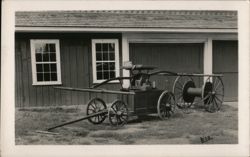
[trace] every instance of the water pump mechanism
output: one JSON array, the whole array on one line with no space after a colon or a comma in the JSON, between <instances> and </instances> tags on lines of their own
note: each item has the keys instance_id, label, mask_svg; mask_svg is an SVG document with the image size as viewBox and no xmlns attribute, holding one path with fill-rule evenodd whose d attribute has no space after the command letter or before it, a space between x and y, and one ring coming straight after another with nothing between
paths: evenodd
<instances>
[{"instance_id":1,"label":"water pump mechanism","mask_svg":"<svg viewBox=\"0 0 250 157\"><path fill-rule=\"evenodd\" d=\"M132 65L132 63L130 62L125 62L122 68L130 71L130 75L132 78L132 80L130 82L130 89L135 90L149 90L153 88L155 88L150 80L150 76L149 71L156 69L157 68L153 66L137 65Z\"/></svg>"}]
</instances>

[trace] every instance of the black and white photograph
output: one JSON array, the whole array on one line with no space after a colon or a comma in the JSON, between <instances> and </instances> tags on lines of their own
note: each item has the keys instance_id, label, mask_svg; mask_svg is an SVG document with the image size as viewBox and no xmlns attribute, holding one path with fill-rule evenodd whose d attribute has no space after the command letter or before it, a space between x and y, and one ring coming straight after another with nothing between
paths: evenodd
<instances>
[{"instance_id":1,"label":"black and white photograph","mask_svg":"<svg viewBox=\"0 0 250 157\"><path fill-rule=\"evenodd\" d=\"M81 146L84 153L84 148L104 149L108 152L114 146L122 149L127 146L131 148L140 146L153 147L186 147L206 146L210 149L217 149L222 146L237 147L236 154L219 151L221 156L228 155L247 155L249 143L244 137L249 138L249 133L240 133L244 128L249 131L249 126L244 125L249 119L249 61L249 57L249 50L242 49L250 46L242 39L249 39L242 31L245 18L241 15L247 12L241 9L245 5L233 6L234 1L228 2L228 7L205 8L203 4L200 8L178 6L178 7L152 7L149 0L149 7L133 7L133 2L127 2L128 7L121 7L122 4L111 1L95 8L92 2L89 7L66 8L65 6L49 7L42 3L41 9L36 2L33 9L28 9L27 2L24 8L14 3L15 9L10 9L12 14L10 39L12 48L9 52L2 48L2 78L7 71L6 66L12 64L10 75L1 80L2 94L5 88L8 77L14 81L8 91L11 95L3 94L1 106L12 110L12 132L10 136L12 140L11 145L18 149L24 146L37 146L36 149L53 146ZM156 152L159 154L184 156L189 154L178 152L178 148L176 152ZM1 147L3 147L5 137L2 132ZM12 59L9 64L5 61L5 56ZM11 96L10 107L5 107ZM120 156L126 155L125 151L121 151ZM195 151L189 150L193 155L197 155ZM1 152L9 152L6 147ZM246 112L245 120L240 121ZM2 116L8 114L2 110ZM161 1L157 3L169 4Z\"/></svg>"}]
</instances>

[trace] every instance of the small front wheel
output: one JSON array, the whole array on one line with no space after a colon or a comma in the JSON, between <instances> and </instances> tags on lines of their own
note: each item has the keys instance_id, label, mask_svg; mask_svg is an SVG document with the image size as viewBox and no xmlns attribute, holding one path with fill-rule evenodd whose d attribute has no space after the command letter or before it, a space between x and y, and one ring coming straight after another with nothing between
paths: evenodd
<instances>
[{"instance_id":1,"label":"small front wheel","mask_svg":"<svg viewBox=\"0 0 250 157\"><path fill-rule=\"evenodd\" d=\"M170 118L170 116L174 113L176 105L175 104L175 99L173 93L172 93L168 91L164 91L160 96L158 100L157 107L158 116L162 119L162 120Z\"/></svg>"},{"instance_id":2,"label":"small front wheel","mask_svg":"<svg viewBox=\"0 0 250 157\"><path fill-rule=\"evenodd\" d=\"M98 98L93 98L95 99L90 100L87 106L87 110L86 111L87 115L95 114L96 113L101 112L107 109L107 107L105 103L102 99ZM93 124L101 124L106 118L106 113L102 113L102 114L97 115L88 119L89 122Z\"/></svg>"}]
</instances>

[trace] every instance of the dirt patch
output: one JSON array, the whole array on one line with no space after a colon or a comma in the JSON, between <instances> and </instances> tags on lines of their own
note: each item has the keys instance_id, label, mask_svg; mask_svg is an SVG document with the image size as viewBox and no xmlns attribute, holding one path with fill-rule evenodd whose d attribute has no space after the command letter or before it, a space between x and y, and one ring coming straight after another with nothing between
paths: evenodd
<instances>
[{"instance_id":1,"label":"dirt patch","mask_svg":"<svg viewBox=\"0 0 250 157\"><path fill-rule=\"evenodd\" d=\"M161 139L149 138L145 139L141 139L135 142L134 144L141 144L145 145L154 144L189 144L189 140L185 138L173 138L169 139L165 138Z\"/></svg>"},{"instance_id":2,"label":"dirt patch","mask_svg":"<svg viewBox=\"0 0 250 157\"><path fill-rule=\"evenodd\" d=\"M101 130L90 133L89 136L96 137L100 136L104 137L102 136L106 137L104 136L108 137L110 135L115 134L119 135L126 134L133 134L139 132L145 131L145 129L139 128L124 127L124 128L119 129L121 130Z\"/></svg>"}]
</instances>

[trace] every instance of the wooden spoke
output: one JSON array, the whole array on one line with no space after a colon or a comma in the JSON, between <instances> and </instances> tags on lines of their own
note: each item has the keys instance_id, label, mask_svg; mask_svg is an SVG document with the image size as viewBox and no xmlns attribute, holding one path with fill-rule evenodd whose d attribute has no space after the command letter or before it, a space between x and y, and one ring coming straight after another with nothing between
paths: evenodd
<instances>
[{"instance_id":1,"label":"wooden spoke","mask_svg":"<svg viewBox=\"0 0 250 157\"><path fill-rule=\"evenodd\" d=\"M213 104L212 102L211 104L212 98L210 96L208 103L208 111L211 112L211 108Z\"/></svg>"},{"instance_id":2,"label":"wooden spoke","mask_svg":"<svg viewBox=\"0 0 250 157\"><path fill-rule=\"evenodd\" d=\"M219 106L216 100L216 97L212 95L208 98L206 105L205 103L205 109L209 112L214 112L218 110L219 108Z\"/></svg>"},{"instance_id":3,"label":"wooden spoke","mask_svg":"<svg viewBox=\"0 0 250 157\"><path fill-rule=\"evenodd\" d=\"M217 109L219 108L219 106L216 100L217 99L213 99L214 103L215 104Z\"/></svg>"},{"instance_id":4,"label":"wooden spoke","mask_svg":"<svg viewBox=\"0 0 250 157\"><path fill-rule=\"evenodd\" d=\"M117 108L115 106L111 106L111 108L114 110L112 111L116 113L117 112Z\"/></svg>"},{"instance_id":5,"label":"wooden spoke","mask_svg":"<svg viewBox=\"0 0 250 157\"><path fill-rule=\"evenodd\" d=\"M96 109L96 108L95 104L92 104L92 103L88 106L92 108L92 109Z\"/></svg>"},{"instance_id":6,"label":"wooden spoke","mask_svg":"<svg viewBox=\"0 0 250 157\"><path fill-rule=\"evenodd\" d=\"M182 90L182 88L177 86L176 87L177 89Z\"/></svg>"},{"instance_id":7,"label":"wooden spoke","mask_svg":"<svg viewBox=\"0 0 250 157\"><path fill-rule=\"evenodd\" d=\"M182 87L184 83L183 83L178 82L176 83L181 87L178 88L182 90L181 86ZM178 87L177 85L175 86Z\"/></svg>"},{"instance_id":8,"label":"wooden spoke","mask_svg":"<svg viewBox=\"0 0 250 157\"><path fill-rule=\"evenodd\" d=\"M222 105L223 101L216 96L215 95L215 99L221 103Z\"/></svg>"},{"instance_id":9,"label":"wooden spoke","mask_svg":"<svg viewBox=\"0 0 250 157\"><path fill-rule=\"evenodd\" d=\"M214 80L218 82L216 83L217 82L213 83L213 90L215 90L216 91L219 86L220 88L221 83L220 85L220 81L219 83L217 79Z\"/></svg>"},{"instance_id":10,"label":"wooden spoke","mask_svg":"<svg viewBox=\"0 0 250 157\"><path fill-rule=\"evenodd\" d=\"M94 113L95 110L91 108L87 109L90 111L93 111Z\"/></svg>"},{"instance_id":11,"label":"wooden spoke","mask_svg":"<svg viewBox=\"0 0 250 157\"><path fill-rule=\"evenodd\" d=\"M211 95L207 95L206 101L205 102L205 106L208 106L212 98L212 96Z\"/></svg>"}]
</instances>

